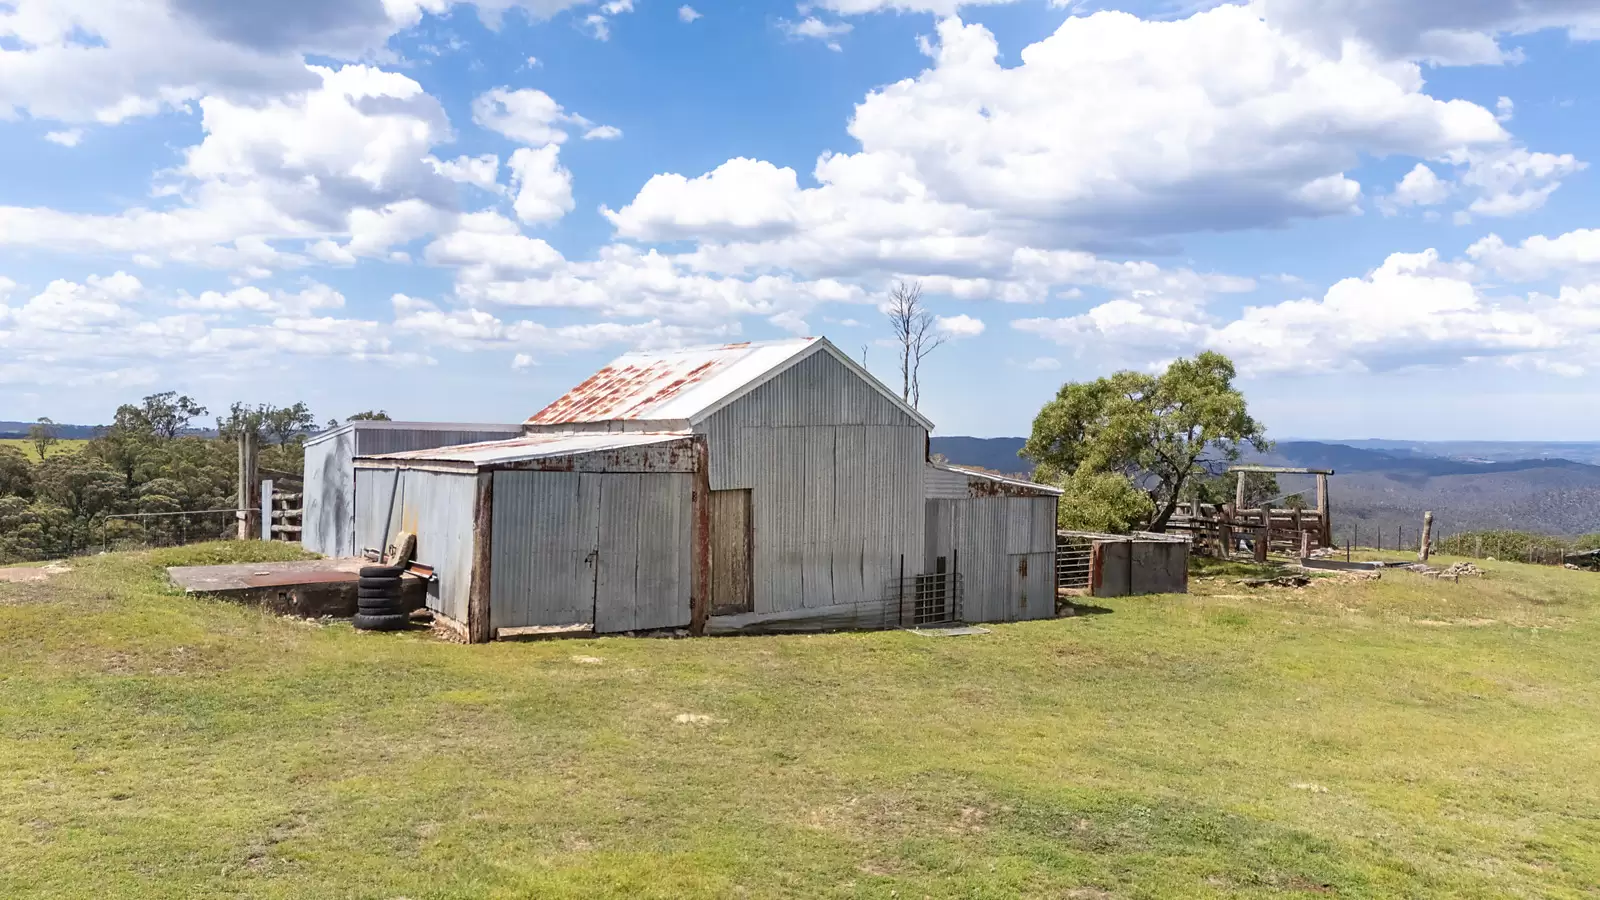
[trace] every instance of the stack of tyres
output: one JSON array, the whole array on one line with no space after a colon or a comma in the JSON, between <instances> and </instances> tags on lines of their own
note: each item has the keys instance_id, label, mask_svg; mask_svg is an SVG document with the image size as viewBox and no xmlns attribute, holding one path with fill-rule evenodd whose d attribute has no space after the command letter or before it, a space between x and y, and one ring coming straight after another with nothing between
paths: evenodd
<instances>
[{"instance_id":1,"label":"stack of tyres","mask_svg":"<svg viewBox=\"0 0 1600 900\"><path fill-rule=\"evenodd\" d=\"M409 617L401 604L401 568L392 566L367 566L360 569L358 588L358 609L353 621L354 627L361 630L390 631L403 629L407 625Z\"/></svg>"}]
</instances>

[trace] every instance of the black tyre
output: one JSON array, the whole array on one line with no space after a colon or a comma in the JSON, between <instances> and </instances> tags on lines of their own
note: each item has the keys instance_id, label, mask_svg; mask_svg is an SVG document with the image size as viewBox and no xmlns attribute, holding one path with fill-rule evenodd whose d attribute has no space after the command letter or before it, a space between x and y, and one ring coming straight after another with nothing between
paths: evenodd
<instances>
[{"instance_id":1,"label":"black tyre","mask_svg":"<svg viewBox=\"0 0 1600 900\"><path fill-rule=\"evenodd\" d=\"M360 569L359 574L360 578L399 578L403 571L403 567L393 566L367 566Z\"/></svg>"},{"instance_id":2,"label":"black tyre","mask_svg":"<svg viewBox=\"0 0 1600 900\"><path fill-rule=\"evenodd\" d=\"M407 615L399 614L371 615L357 614L353 619L353 624L356 629L374 631L393 631L405 628L410 619Z\"/></svg>"},{"instance_id":3,"label":"black tyre","mask_svg":"<svg viewBox=\"0 0 1600 900\"><path fill-rule=\"evenodd\" d=\"M376 604L372 605L362 604L357 607L357 615L365 617L406 615L405 611L396 604Z\"/></svg>"},{"instance_id":4,"label":"black tyre","mask_svg":"<svg viewBox=\"0 0 1600 900\"><path fill-rule=\"evenodd\" d=\"M402 580L398 578L367 578L363 577L358 580L358 587L379 590L389 590L398 591Z\"/></svg>"},{"instance_id":5,"label":"black tyre","mask_svg":"<svg viewBox=\"0 0 1600 900\"><path fill-rule=\"evenodd\" d=\"M399 585L380 588L374 587L358 586L358 592L357 596L361 598L397 598L400 594Z\"/></svg>"}]
</instances>

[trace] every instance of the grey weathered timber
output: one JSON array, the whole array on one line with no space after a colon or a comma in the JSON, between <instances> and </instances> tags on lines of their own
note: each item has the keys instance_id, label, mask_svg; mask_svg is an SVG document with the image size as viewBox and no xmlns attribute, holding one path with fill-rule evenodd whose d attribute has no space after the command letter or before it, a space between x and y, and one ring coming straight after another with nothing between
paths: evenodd
<instances>
[{"instance_id":1,"label":"grey weathered timber","mask_svg":"<svg viewBox=\"0 0 1600 900\"><path fill-rule=\"evenodd\" d=\"M711 543L711 615L728 615L752 611L751 533L751 491L747 489L710 491Z\"/></svg>"}]
</instances>

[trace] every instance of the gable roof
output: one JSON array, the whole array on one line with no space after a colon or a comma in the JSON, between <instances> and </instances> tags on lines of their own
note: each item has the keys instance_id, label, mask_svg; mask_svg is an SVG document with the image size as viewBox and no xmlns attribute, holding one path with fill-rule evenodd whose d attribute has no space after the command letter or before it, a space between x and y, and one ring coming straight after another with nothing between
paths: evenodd
<instances>
[{"instance_id":1,"label":"gable roof","mask_svg":"<svg viewBox=\"0 0 1600 900\"><path fill-rule=\"evenodd\" d=\"M933 469L952 473L966 478L969 482L976 481L985 482L993 486L981 492L981 496L996 496L1012 494L1048 496L1062 496L1065 490L1054 486L1028 480L1013 478L993 472L946 463L929 461L928 466Z\"/></svg>"},{"instance_id":2,"label":"gable roof","mask_svg":"<svg viewBox=\"0 0 1600 900\"><path fill-rule=\"evenodd\" d=\"M634 352L621 356L526 421L531 426L630 421L696 424L815 353L827 352L909 416L931 431L933 424L825 338L809 337L765 342L728 344L672 350Z\"/></svg>"}]
</instances>

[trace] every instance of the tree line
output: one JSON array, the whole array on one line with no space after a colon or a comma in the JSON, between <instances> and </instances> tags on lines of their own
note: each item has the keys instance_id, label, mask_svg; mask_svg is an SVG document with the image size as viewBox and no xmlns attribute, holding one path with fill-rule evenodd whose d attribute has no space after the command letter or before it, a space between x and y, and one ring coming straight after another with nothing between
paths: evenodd
<instances>
[{"instance_id":1,"label":"tree line","mask_svg":"<svg viewBox=\"0 0 1600 900\"><path fill-rule=\"evenodd\" d=\"M98 546L102 540L166 542L180 537L224 537L233 526L231 515L151 517L135 520L106 518L125 513L172 513L233 508L237 494L237 440L242 433L254 431L259 441L259 467L266 477L299 478L303 470L305 439L320 430L316 419L303 401L285 407L237 402L215 418L215 431L195 427L210 411L190 397L170 390L118 408L111 424L75 451L49 452L54 441L53 423L43 419L29 430L30 454L11 446L0 446L0 563L66 557ZM366 411L349 419L389 419L383 411ZM337 427L337 420L329 420L325 427Z\"/></svg>"}]
</instances>

